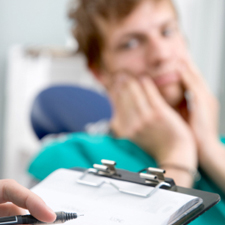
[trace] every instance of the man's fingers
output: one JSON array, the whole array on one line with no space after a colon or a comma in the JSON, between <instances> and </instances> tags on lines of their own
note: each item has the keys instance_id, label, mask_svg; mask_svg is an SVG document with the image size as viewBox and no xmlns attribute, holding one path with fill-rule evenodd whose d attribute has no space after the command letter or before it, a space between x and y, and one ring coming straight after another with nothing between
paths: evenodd
<instances>
[{"instance_id":1,"label":"man's fingers","mask_svg":"<svg viewBox=\"0 0 225 225\"><path fill-rule=\"evenodd\" d=\"M55 220L56 216L54 212L47 206L41 198L29 190L12 180L4 180L0 182L0 203L11 202L20 207L26 209L28 209L33 216L40 220L44 222L52 222Z\"/></svg>"},{"instance_id":2,"label":"man's fingers","mask_svg":"<svg viewBox=\"0 0 225 225\"><path fill-rule=\"evenodd\" d=\"M126 120L130 120L134 117L136 112L133 110L131 109L134 109L134 103L131 99L131 97L127 91L125 83L126 83L127 76L123 74L121 74L121 76L116 79L114 86L113 84L113 89L111 89L111 93L113 104L114 102L114 106L117 110L116 111L117 115L119 113L120 118Z\"/></svg>"},{"instance_id":3,"label":"man's fingers","mask_svg":"<svg viewBox=\"0 0 225 225\"><path fill-rule=\"evenodd\" d=\"M148 101L151 107L155 108L156 109L166 105L163 98L160 93L153 81L149 77L145 76L142 76L139 78L142 85L144 91L147 96Z\"/></svg>"},{"instance_id":4,"label":"man's fingers","mask_svg":"<svg viewBox=\"0 0 225 225\"><path fill-rule=\"evenodd\" d=\"M150 109L150 107L146 97L145 94L142 89L139 81L135 78L127 75L122 75L116 82L114 94L114 101L118 107L116 107L117 109L123 113L126 117L130 115L131 117L136 116L140 117L141 116L145 116L149 115Z\"/></svg>"},{"instance_id":5,"label":"man's fingers","mask_svg":"<svg viewBox=\"0 0 225 225\"><path fill-rule=\"evenodd\" d=\"M146 117L150 116L150 114L152 111L151 107L143 90L140 83L137 79L132 78L127 82L126 86L127 92L130 97L132 102L134 102L133 106L135 111L136 111L140 118L141 116Z\"/></svg>"},{"instance_id":6,"label":"man's fingers","mask_svg":"<svg viewBox=\"0 0 225 225\"><path fill-rule=\"evenodd\" d=\"M23 209L11 203L3 203L5 204L1 204L0 207L0 217L4 217L18 215L22 215L26 214L26 211Z\"/></svg>"},{"instance_id":7,"label":"man's fingers","mask_svg":"<svg viewBox=\"0 0 225 225\"><path fill-rule=\"evenodd\" d=\"M184 88L190 91L197 93L201 93L206 91L209 92L209 89L199 71L192 61L181 61L181 63L179 66L178 71L181 77L182 83L183 81Z\"/></svg>"}]
</instances>

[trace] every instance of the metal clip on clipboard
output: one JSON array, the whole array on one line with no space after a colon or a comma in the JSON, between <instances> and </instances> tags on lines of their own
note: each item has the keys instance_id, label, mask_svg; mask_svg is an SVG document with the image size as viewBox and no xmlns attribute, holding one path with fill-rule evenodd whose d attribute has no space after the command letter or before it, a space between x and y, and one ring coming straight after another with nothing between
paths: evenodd
<instances>
[{"instance_id":1,"label":"metal clip on clipboard","mask_svg":"<svg viewBox=\"0 0 225 225\"><path fill-rule=\"evenodd\" d=\"M132 195L146 198L153 195L153 194L157 192L157 190L161 188L168 189L175 185L175 184L171 178L168 183L168 178L164 178L164 176L165 170L154 168L148 168L146 169L146 173L133 173L128 171L118 170L115 167L116 163L115 161L107 160L103 160L105 159L101 160L102 164L102 165L98 164L94 164L93 166L94 168L87 169L81 176L77 181L77 183L94 187L100 187L104 185L104 184L108 184L110 185L121 193L128 194ZM103 180L98 183L91 182L85 179L88 174L92 174L116 179L126 181L130 181L136 183L143 184L154 187L154 189L149 192L150 193L145 194L132 191L123 189L119 187L114 183L110 181L106 180ZM130 180L131 176L136 176L135 180Z\"/></svg>"}]
</instances>

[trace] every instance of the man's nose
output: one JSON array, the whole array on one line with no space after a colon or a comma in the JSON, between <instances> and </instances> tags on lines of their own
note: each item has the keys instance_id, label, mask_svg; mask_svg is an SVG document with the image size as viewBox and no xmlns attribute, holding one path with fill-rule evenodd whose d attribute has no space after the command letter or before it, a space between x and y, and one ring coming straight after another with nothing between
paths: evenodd
<instances>
[{"instance_id":1,"label":"man's nose","mask_svg":"<svg viewBox=\"0 0 225 225\"><path fill-rule=\"evenodd\" d=\"M148 43L148 47L146 49L146 58L148 63L151 67L155 67L155 68L159 67L170 60L172 56L171 47L168 42L159 38L153 38L155 39L151 39Z\"/></svg>"}]
</instances>

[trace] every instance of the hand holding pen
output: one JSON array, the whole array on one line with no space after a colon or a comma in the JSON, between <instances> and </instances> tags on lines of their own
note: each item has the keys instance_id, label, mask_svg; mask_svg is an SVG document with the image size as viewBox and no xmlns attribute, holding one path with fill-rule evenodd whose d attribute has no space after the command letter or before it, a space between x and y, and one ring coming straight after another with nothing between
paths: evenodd
<instances>
[{"instance_id":1,"label":"hand holding pen","mask_svg":"<svg viewBox=\"0 0 225 225\"><path fill-rule=\"evenodd\" d=\"M36 218L31 215L17 215L19 216L1 217L0 220L0 225L7 225L24 224L47 224L47 223L37 220ZM76 213L72 213L60 212L56 212L56 219L53 223L52 221L51 224L62 223L63 223L70 220L75 219L79 216L83 216Z\"/></svg>"},{"instance_id":2,"label":"hand holding pen","mask_svg":"<svg viewBox=\"0 0 225 225\"><path fill-rule=\"evenodd\" d=\"M12 180L0 180L0 217L6 216L17 215L22 215L26 213L24 209L27 209L33 216L39 220L44 222L51 223L55 221L56 220L56 216L55 212L50 209L44 202L41 198L29 190Z\"/></svg>"}]
</instances>

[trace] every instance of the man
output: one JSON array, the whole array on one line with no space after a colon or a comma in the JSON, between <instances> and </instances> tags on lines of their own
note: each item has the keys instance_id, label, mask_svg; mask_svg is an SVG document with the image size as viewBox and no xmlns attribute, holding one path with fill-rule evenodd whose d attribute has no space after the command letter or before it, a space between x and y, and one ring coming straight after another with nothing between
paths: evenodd
<instances>
[{"instance_id":1,"label":"man","mask_svg":"<svg viewBox=\"0 0 225 225\"><path fill-rule=\"evenodd\" d=\"M179 29L176 10L170 0L80 0L77 9L71 11L70 16L75 22L74 34L79 44L79 51L85 55L90 69L98 80L104 85L107 90L113 106L114 114L110 123L110 127L116 138L108 136L90 136L82 134L71 134L65 142L57 141L46 147L31 165L29 170L37 179L43 179L48 173L60 167L68 168L75 166L90 167L94 163L99 163L101 158L114 160L118 162L118 167L135 171L150 166L156 166L166 169L166 176L174 179L177 185L188 187L194 187L204 190L218 192L223 196L225 192L225 153L224 146L220 143L217 128L218 104L190 59L184 39ZM225 219L225 215L221 213L225 207L224 200L217 209L218 221ZM199 182L195 180L198 167L200 167L201 178Z\"/></svg>"},{"instance_id":2,"label":"man","mask_svg":"<svg viewBox=\"0 0 225 225\"><path fill-rule=\"evenodd\" d=\"M32 192L19 184L12 180L0 180L0 217L15 215L21 215L25 214L25 210L23 209L28 209L32 215L41 221L49 223L53 222L56 218L56 214L44 203L42 199Z\"/></svg>"},{"instance_id":3,"label":"man","mask_svg":"<svg viewBox=\"0 0 225 225\"><path fill-rule=\"evenodd\" d=\"M187 171L195 171L198 165L225 191L225 168L224 164L225 156L224 148L218 140L217 125L218 104L216 100L211 94L198 72L194 67L188 55L186 44L178 26L178 20L176 12L171 2L166 0L130 0L126 1L81 1L80 6L75 13L70 16L77 21L74 33L80 45L80 51L86 55L89 67L101 83L105 86L109 93L115 110L115 114L111 122L111 127L117 137L127 138L133 141L157 160L158 164L167 170L167 174L175 179L181 185L191 187L191 178ZM189 93L189 99L185 98Z\"/></svg>"}]
</instances>

